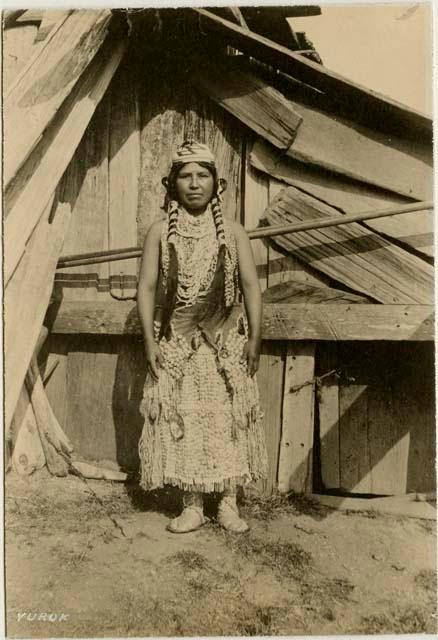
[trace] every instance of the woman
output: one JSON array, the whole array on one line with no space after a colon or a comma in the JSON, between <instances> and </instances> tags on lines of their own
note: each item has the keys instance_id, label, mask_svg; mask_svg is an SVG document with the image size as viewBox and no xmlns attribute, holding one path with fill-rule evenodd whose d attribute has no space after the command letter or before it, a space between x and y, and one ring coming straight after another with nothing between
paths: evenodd
<instances>
[{"instance_id":1,"label":"woman","mask_svg":"<svg viewBox=\"0 0 438 640\"><path fill-rule=\"evenodd\" d=\"M221 208L221 196L226 181L218 180L214 157L206 145L190 140L183 143L175 152L169 177L162 179L167 191L166 201L167 219L153 223L145 239L138 289L138 308L144 334L148 373L141 408L145 421L139 447L141 466L141 485L146 491L169 484L183 489L183 512L167 526L171 532L182 533L199 529L206 521L203 512L203 493L218 492L222 494L218 509L218 522L229 531L245 532L248 524L240 518L236 503L236 486L266 477L267 459L255 373L258 367L260 350L261 294L249 240L240 224L223 219ZM239 282L243 293L247 320L234 305Z\"/></svg>"}]
</instances>

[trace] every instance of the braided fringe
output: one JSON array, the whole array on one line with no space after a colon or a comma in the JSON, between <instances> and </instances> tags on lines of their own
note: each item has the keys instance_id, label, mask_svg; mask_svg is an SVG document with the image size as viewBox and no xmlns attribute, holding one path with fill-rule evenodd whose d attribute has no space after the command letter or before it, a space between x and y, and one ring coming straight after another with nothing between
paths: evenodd
<instances>
[{"instance_id":1,"label":"braided fringe","mask_svg":"<svg viewBox=\"0 0 438 640\"><path fill-rule=\"evenodd\" d=\"M170 325L170 321L176 304L178 281L178 260L175 245L175 240L177 224L179 209L179 205L177 201L173 200L169 202L169 208L168 212L169 218L167 238L169 255L169 263L166 287L167 291L159 335L159 339L166 335Z\"/></svg>"}]
</instances>

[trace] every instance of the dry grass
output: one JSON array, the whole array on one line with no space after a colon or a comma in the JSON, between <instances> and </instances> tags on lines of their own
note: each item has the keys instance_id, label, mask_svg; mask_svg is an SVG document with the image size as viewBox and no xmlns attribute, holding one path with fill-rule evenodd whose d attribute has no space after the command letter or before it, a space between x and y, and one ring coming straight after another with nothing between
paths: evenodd
<instances>
[{"instance_id":1,"label":"dry grass","mask_svg":"<svg viewBox=\"0 0 438 640\"><path fill-rule=\"evenodd\" d=\"M421 633L436 634L438 630L436 616L435 612L428 607L424 606L411 606L405 609L393 609L387 613L370 616L362 618L360 632L364 634L416 634Z\"/></svg>"}]
</instances>

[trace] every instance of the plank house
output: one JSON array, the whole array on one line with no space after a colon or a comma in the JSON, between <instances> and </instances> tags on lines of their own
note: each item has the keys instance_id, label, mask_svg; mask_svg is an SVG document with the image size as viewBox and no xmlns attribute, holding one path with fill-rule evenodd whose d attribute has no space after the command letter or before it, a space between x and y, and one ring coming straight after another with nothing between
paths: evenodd
<instances>
[{"instance_id":1,"label":"plank house","mask_svg":"<svg viewBox=\"0 0 438 640\"><path fill-rule=\"evenodd\" d=\"M73 448L77 460L116 464L122 471L135 472L138 464L137 445L142 426L139 408L145 376L143 347L135 300L140 248L150 223L160 215L164 194L160 179L167 174L173 147L190 135L210 145L219 161L219 173L228 181L224 211L249 229L264 297L263 347L259 377L270 461L270 477L265 491L386 495L435 491L435 434L433 332L432 122L424 115L326 70L305 34L295 33L285 18L321 12L316 6L258 8L38 11L15 11L4 14L4 128L6 433L11 466L26 475L46 463L53 473L66 474Z\"/></svg>"}]
</instances>

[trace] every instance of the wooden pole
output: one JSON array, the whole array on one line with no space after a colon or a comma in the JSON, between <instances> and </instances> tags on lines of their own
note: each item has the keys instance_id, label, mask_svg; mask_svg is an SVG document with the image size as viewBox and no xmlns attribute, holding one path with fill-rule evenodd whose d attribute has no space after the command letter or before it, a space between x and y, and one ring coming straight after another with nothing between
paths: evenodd
<instances>
[{"instance_id":1,"label":"wooden pole","mask_svg":"<svg viewBox=\"0 0 438 640\"><path fill-rule=\"evenodd\" d=\"M433 201L423 201L376 211L370 211L352 215L345 215L328 219L311 220L284 226L278 226L253 229L247 232L250 239L264 238L311 230L380 218L418 211L433 209ZM100 263L141 257L143 249L136 247L125 248L78 254L61 257L57 265L57 269Z\"/></svg>"}]
</instances>

